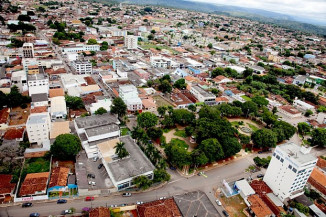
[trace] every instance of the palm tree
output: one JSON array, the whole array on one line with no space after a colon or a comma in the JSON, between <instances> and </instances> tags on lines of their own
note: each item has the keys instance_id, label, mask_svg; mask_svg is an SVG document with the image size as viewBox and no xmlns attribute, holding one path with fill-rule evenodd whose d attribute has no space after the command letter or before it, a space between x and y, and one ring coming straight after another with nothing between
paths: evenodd
<instances>
[{"instance_id":1,"label":"palm tree","mask_svg":"<svg viewBox=\"0 0 326 217\"><path fill-rule=\"evenodd\" d=\"M115 149L115 153L119 156L118 157L121 159L129 155L128 151L124 148L125 143L123 142L118 142L115 147L116 151Z\"/></svg>"}]
</instances>

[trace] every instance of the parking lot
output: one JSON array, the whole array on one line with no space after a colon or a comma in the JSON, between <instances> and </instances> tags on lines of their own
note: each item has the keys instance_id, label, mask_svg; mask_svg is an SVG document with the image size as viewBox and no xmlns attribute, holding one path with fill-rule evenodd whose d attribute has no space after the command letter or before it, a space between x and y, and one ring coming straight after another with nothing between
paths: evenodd
<instances>
[{"instance_id":1,"label":"parking lot","mask_svg":"<svg viewBox=\"0 0 326 217\"><path fill-rule=\"evenodd\" d=\"M101 164L101 160L99 158L96 162L92 159L88 159L85 153L81 153L78 158L78 163L82 163L85 165L86 169L86 175L89 174L91 174L95 176L95 178L89 177L87 177L88 181L95 182L95 185L89 185L89 189L92 190L103 189L107 189L113 187L113 185L106 171L104 165L102 168L98 169L99 164Z\"/></svg>"}]
</instances>

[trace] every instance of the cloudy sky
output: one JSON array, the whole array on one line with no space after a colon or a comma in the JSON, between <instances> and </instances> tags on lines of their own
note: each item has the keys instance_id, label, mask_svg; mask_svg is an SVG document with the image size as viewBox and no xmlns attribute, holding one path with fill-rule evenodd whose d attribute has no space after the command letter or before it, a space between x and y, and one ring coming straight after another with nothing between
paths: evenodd
<instances>
[{"instance_id":1,"label":"cloudy sky","mask_svg":"<svg viewBox=\"0 0 326 217\"><path fill-rule=\"evenodd\" d=\"M194 1L214 3L219 4L226 5L230 5L244 7L260 9L291 15L322 21L326 26L326 0L192 0Z\"/></svg>"}]
</instances>

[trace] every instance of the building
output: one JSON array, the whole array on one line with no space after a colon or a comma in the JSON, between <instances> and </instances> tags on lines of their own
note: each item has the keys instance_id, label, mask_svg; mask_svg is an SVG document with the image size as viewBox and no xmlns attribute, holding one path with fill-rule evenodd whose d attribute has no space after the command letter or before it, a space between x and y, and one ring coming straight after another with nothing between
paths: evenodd
<instances>
[{"instance_id":1,"label":"building","mask_svg":"<svg viewBox=\"0 0 326 217\"><path fill-rule=\"evenodd\" d=\"M3 203L10 202L14 196L14 190L16 186L16 184L11 182L13 176L11 175L4 174L0 174L0 203Z\"/></svg>"},{"instance_id":2,"label":"building","mask_svg":"<svg viewBox=\"0 0 326 217\"><path fill-rule=\"evenodd\" d=\"M127 106L127 110L131 112L140 111L142 110L142 102L138 95L138 93L137 89L134 85L130 84L128 85L120 85L119 90L119 97L124 101Z\"/></svg>"},{"instance_id":3,"label":"building","mask_svg":"<svg viewBox=\"0 0 326 217\"><path fill-rule=\"evenodd\" d=\"M88 61L83 61L77 60L72 62L72 66L74 69L76 73L81 74L92 74L92 63Z\"/></svg>"},{"instance_id":4,"label":"building","mask_svg":"<svg viewBox=\"0 0 326 217\"><path fill-rule=\"evenodd\" d=\"M24 43L22 49L23 47L23 57L26 58L34 58L34 48L32 43Z\"/></svg>"},{"instance_id":5,"label":"building","mask_svg":"<svg viewBox=\"0 0 326 217\"><path fill-rule=\"evenodd\" d=\"M240 192L240 196L245 200L251 195L254 195L255 193L255 191L253 189L245 179L243 180L236 181L234 185L236 189Z\"/></svg>"},{"instance_id":6,"label":"building","mask_svg":"<svg viewBox=\"0 0 326 217\"><path fill-rule=\"evenodd\" d=\"M166 69L175 68L173 69L179 68L180 64L166 57L158 56L151 56L150 58L151 66L155 68L168 68Z\"/></svg>"},{"instance_id":7,"label":"building","mask_svg":"<svg viewBox=\"0 0 326 217\"><path fill-rule=\"evenodd\" d=\"M49 90L49 81L48 77L43 74L35 74L33 75L28 75L28 81L27 81L29 92L29 96L32 96L32 94L37 94L44 93L48 94Z\"/></svg>"},{"instance_id":8,"label":"building","mask_svg":"<svg viewBox=\"0 0 326 217\"><path fill-rule=\"evenodd\" d=\"M173 198L167 198L169 199L158 200L142 204L137 206L137 210L138 214L139 217L154 217L152 216L159 217L182 217L182 215L180 211Z\"/></svg>"},{"instance_id":9,"label":"building","mask_svg":"<svg viewBox=\"0 0 326 217\"><path fill-rule=\"evenodd\" d=\"M63 47L62 49L62 53L66 54L67 53L78 53L88 51L96 51L94 52L100 51L100 45L96 44L94 45L78 44L79 45L71 46Z\"/></svg>"},{"instance_id":10,"label":"building","mask_svg":"<svg viewBox=\"0 0 326 217\"><path fill-rule=\"evenodd\" d=\"M250 205L249 207L250 213L250 214L255 217L270 217L275 215L273 213L260 197L256 194L252 195L251 194L248 198L248 201Z\"/></svg>"},{"instance_id":11,"label":"building","mask_svg":"<svg viewBox=\"0 0 326 217\"><path fill-rule=\"evenodd\" d=\"M85 117L77 118L74 121L75 128L78 135L81 140L83 148L85 149L88 158L98 157L98 151L97 144L101 143L109 139L116 138L120 136L120 130L119 125L120 123L116 116L112 115L108 113L101 115L97 115Z\"/></svg>"},{"instance_id":12,"label":"building","mask_svg":"<svg viewBox=\"0 0 326 217\"><path fill-rule=\"evenodd\" d=\"M128 49L137 49L138 43L138 36L131 35L127 35L126 37L125 35L124 42L124 46Z\"/></svg>"},{"instance_id":13,"label":"building","mask_svg":"<svg viewBox=\"0 0 326 217\"><path fill-rule=\"evenodd\" d=\"M199 101L200 102L202 102L208 105L212 105L216 104L216 96L214 94L206 92L205 90L198 86L192 86L190 90L190 93L194 95Z\"/></svg>"},{"instance_id":14,"label":"building","mask_svg":"<svg viewBox=\"0 0 326 217\"><path fill-rule=\"evenodd\" d=\"M305 112L308 110L314 111L312 110L314 110L314 106L311 105L301 100L296 99L296 100L293 101L293 105L300 111Z\"/></svg>"},{"instance_id":15,"label":"building","mask_svg":"<svg viewBox=\"0 0 326 217\"><path fill-rule=\"evenodd\" d=\"M49 176L50 173L48 172L44 172L40 173L33 173L27 174L24 181L21 186L19 193L19 196L23 197L26 196L33 196L42 195L46 194L46 192Z\"/></svg>"},{"instance_id":16,"label":"building","mask_svg":"<svg viewBox=\"0 0 326 217\"><path fill-rule=\"evenodd\" d=\"M273 190L274 194L284 201L289 198L292 199L304 193L303 189L314 167L317 162L317 158L310 154L310 148L301 147L293 143L289 142L284 144L277 146L274 152L270 163L263 180Z\"/></svg>"},{"instance_id":17,"label":"building","mask_svg":"<svg viewBox=\"0 0 326 217\"><path fill-rule=\"evenodd\" d=\"M51 103L50 111L51 119L51 120L60 119L65 119L67 116L67 110L65 98L64 96L59 96L51 98L50 97Z\"/></svg>"},{"instance_id":18,"label":"building","mask_svg":"<svg viewBox=\"0 0 326 217\"><path fill-rule=\"evenodd\" d=\"M70 169L66 167L57 167L52 170L50 180L48 186L47 193L50 199L52 197L58 198L56 197L69 197L69 196L72 192L68 185L68 180Z\"/></svg>"},{"instance_id":19,"label":"building","mask_svg":"<svg viewBox=\"0 0 326 217\"><path fill-rule=\"evenodd\" d=\"M90 107L90 110L91 114L95 114L95 113L99 108L103 108L107 111L109 112L111 108L112 103L110 99L100 99L102 100L98 100L96 103L92 103Z\"/></svg>"},{"instance_id":20,"label":"building","mask_svg":"<svg viewBox=\"0 0 326 217\"><path fill-rule=\"evenodd\" d=\"M28 136L30 144L31 143L36 143L40 145L41 144L45 141L49 141L50 125L51 123L49 114L47 113L38 113L34 114L30 114L27 121L26 126Z\"/></svg>"},{"instance_id":21,"label":"building","mask_svg":"<svg viewBox=\"0 0 326 217\"><path fill-rule=\"evenodd\" d=\"M302 113L292 106L290 105L285 105L278 107L278 112L284 115L289 118L298 118L302 116Z\"/></svg>"},{"instance_id":22,"label":"building","mask_svg":"<svg viewBox=\"0 0 326 217\"><path fill-rule=\"evenodd\" d=\"M129 136L125 136L106 141L97 145L99 152L98 154L114 186L119 190L124 190L134 186L133 179L139 176L143 175L148 177L151 181L154 177L154 171L155 167L142 151L132 138ZM115 147L118 142L124 142L124 148L128 151L129 155L126 157L121 159L116 155L115 151Z\"/></svg>"},{"instance_id":23,"label":"building","mask_svg":"<svg viewBox=\"0 0 326 217\"><path fill-rule=\"evenodd\" d=\"M32 97L32 102L31 104L32 108L43 106L48 106L48 97L46 93L41 93L39 94L32 94L31 99Z\"/></svg>"},{"instance_id":24,"label":"building","mask_svg":"<svg viewBox=\"0 0 326 217\"><path fill-rule=\"evenodd\" d=\"M322 194L326 196L326 175L324 171L316 167L317 168L314 168L312 172L310 177L309 177L308 181L313 187L313 188L317 189L317 191L322 193Z\"/></svg>"}]
</instances>

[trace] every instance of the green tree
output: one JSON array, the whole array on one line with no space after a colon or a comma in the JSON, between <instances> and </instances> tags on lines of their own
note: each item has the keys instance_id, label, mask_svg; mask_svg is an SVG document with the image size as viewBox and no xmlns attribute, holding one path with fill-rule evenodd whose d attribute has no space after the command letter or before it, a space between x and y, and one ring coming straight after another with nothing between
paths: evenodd
<instances>
[{"instance_id":1,"label":"green tree","mask_svg":"<svg viewBox=\"0 0 326 217\"><path fill-rule=\"evenodd\" d=\"M240 137L240 141L242 145L246 145L250 143L251 139L250 136L245 135L241 134L238 136Z\"/></svg>"},{"instance_id":2,"label":"green tree","mask_svg":"<svg viewBox=\"0 0 326 217\"><path fill-rule=\"evenodd\" d=\"M115 154L117 154L120 159L127 157L129 154L125 147L124 148L125 143L123 142L118 142L114 148L115 148Z\"/></svg>"},{"instance_id":3,"label":"green tree","mask_svg":"<svg viewBox=\"0 0 326 217\"><path fill-rule=\"evenodd\" d=\"M158 117L154 114L150 112L144 112L140 114L137 117L137 121L138 125L142 127L143 128L148 129L146 128L155 127L153 126L157 125L158 121Z\"/></svg>"},{"instance_id":4,"label":"green tree","mask_svg":"<svg viewBox=\"0 0 326 217\"><path fill-rule=\"evenodd\" d=\"M137 186L136 187L141 189L144 190L148 189L152 184L152 180L151 180L146 176L142 175L140 176L139 176L133 179L133 183Z\"/></svg>"},{"instance_id":5,"label":"green tree","mask_svg":"<svg viewBox=\"0 0 326 217\"><path fill-rule=\"evenodd\" d=\"M308 123L304 122L300 122L300 124L299 122L297 126L298 130L298 133L303 136L310 132L312 127Z\"/></svg>"},{"instance_id":6,"label":"green tree","mask_svg":"<svg viewBox=\"0 0 326 217\"><path fill-rule=\"evenodd\" d=\"M272 130L263 128L265 129L263 129L257 130L257 131L253 133L251 137L253 142L256 146L260 148L264 148L275 147L277 142L277 136Z\"/></svg>"},{"instance_id":7,"label":"green tree","mask_svg":"<svg viewBox=\"0 0 326 217\"><path fill-rule=\"evenodd\" d=\"M67 106L68 107L72 109L81 109L85 107L83 102L81 98L79 97L72 96L66 95L65 98Z\"/></svg>"},{"instance_id":8,"label":"green tree","mask_svg":"<svg viewBox=\"0 0 326 217\"><path fill-rule=\"evenodd\" d=\"M157 32L154 30L155 29L151 30L151 34L153 34L153 35Z\"/></svg>"},{"instance_id":9,"label":"green tree","mask_svg":"<svg viewBox=\"0 0 326 217\"><path fill-rule=\"evenodd\" d=\"M154 127L150 128L147 130L147 134L150 138L155 140L156 139L160 138L163 134L163 130L161 128L157 128Z\"/></svg>"},{"instance_id":10,"label":"green tree","mask_svg":"<svg viewBox=\"0 0 326 217\"><path fill-rule=\"evenodd\" d=\"M286 140L290 139L295 133L296 132L296 128L287 122L283 121L278 121L276 122L275 123L273 128L275 128L273 129L277 128L281 129L283 132Z\"/></svg>"},{"instance_id":11,"label":"green tree","mask_svg":"<svg viewBox=\"0 0 326 217\"><path fill-rule=\"evenodd\" d=\"M263 109L262 119L267 125L268 126L273 125L277 120L277 116L275 115L266 108Z\"/></svg>"},{"instance_id":12,"label":"green tree","mask_svg":"<svg viewBox=\"0 0 326 217\"><path fill-rule=\"evenodd\" d=\"M305 116L308 117L312 115L314 113L310 110L308 110L305 112Z\"/></svg>"},{"instance_id":13,"label":"green tree","mask_svg":"<svg viewBox=\"0 0 326 217\"><path fill-rule=\"evenodd\" d=\"M154 172L154 177L153 182L156 182L169 181L171 177L169 173L167 173L167 171L163 169L155 169Z\"/></svg>"},{"instance_id":14,"label":"green tree","mask_svg":"<svg viewBox=\"0 0 326 217\"><path fill-rule=\"evenodd\" d=\"M50 150L51 154L56 158L63 160L69 160L74 159L74 158L78 153L81 149L81 143L80 139L76 136L72 134L62 134L58 136L57 136L53 144L52 146L51 144Z\"/></svg>"},{"instance_id":15,"label":"green tree","mask_svg":"<svg viewBox=\"0 0 326 217\"><path fill-rule=\"evenodd\" d=\"M183 78L178 80L174 83L174 87L180 89L184 90L185 88L186 90L187 84L185 82L185 78L184 80Z\"/></svg>"},{"instance_id":16,"label":"green tree","mask_svg":"<svg viewBox=\"0 0 326 217\"><path fill-rule=\"evenodd\" d=\"M206 46L210 49L214 48L213 47L212 43L210 43Z\"/></svg>"},{"instance_id":17,"label":"green tree","mask_svg":"<svg viewBox=\"0 0 326 217\"><path fill-rule=\"evenodd\" d=\"M21 106L26 103L29 103L31 101L30 97L24 96L20 93L18 87L14 85L11 89L10 93L7 96L7 98L8 106L12 108L16 107Z\"/></svg>"},{"instance_id":18,"label":"green tree","mask_svg":"<svg viewBox=\"0 0 326 217\"><path fill-rule=\"evenodd\" d=\"M221 145L218 141L217 139L211 138L212 139L207 139L201 142L199 148L205 155L208 159L208 162L211 162L219 160L223 158L224 156L224 154L223 149Z\"/></svg>"},{"instance_id":19,"label":"green tree","mask_svg":"<svg viewBox=\"0 0 326 217\"><path fill-rule=\"evenodd\" d=\"M197 109L195 105L194 104L191 104L188 106L188 110L193 111L191 112L196 112Z\"/></svg>"},{"instance_id":20,"label":"green tree","mask_svg":"<svg viewBox=\"0 0 326 217\"><path fill-rule=\"evenodd\" d=\"M159 106L157 109L158 114L162 117L164 116L167 110L167 107L165 106Z\"/></svg>"},{"instance_id":21,"label":"green tree","mask_svg":"<svg viewBox=\"0 0 326 217\"><path fill-rule=\"evenodd\" d=\"M107 111L105 108L101 107L95 111L96 116L97 115L101 115L108 112Z\"/></svg>"},{"instance_id":22,"label":"green tree","mask_svg":"<svg viewBox=\"0 0 326 217\"><path fill-rule=\"evenodd\" d=\"M191 112L185 109L176 109L172 111L172 116L171 116L175 124L176 123L182 125L188 125L192 123L195 119L195 115Z\"/></svg>"},{"instance_id":23,"label":"green tree","mask_svg":"<svg viewBox=\"0 0 326 217\"><path fill-rule=\"evenodd\" d=\"M312 131L312 135L311 144L314 145L312 146L317 145L321 147L325 147L326 145L326 129L324 128L317 128Z\"/></svg>"},{"instance_id":24,"label":"green tree","mask_svg":"<svg viewBox=\"0 0 326 217\"><path fill-rule=\"evenodd\" d=\"M127 107L123 100L119 97L114 99L111 107L111 110L110 110L112 114L118 114L118 117L122 117L126 115L127 113Z\"/></svg>"},{"instance_id":25,"label":"green tree","mask_svg":"<svg viewBox=\"0 0 326 217\"><path fill-rule=\"evenodd\" d=\"M159 90L163 92L164 93L168 92L169 94L172 90L172 87L169 81L167 80L163 80L159 86L158 85Z\"/></svg>"},{"instance_id":26,"label":"green tree","mask_svg":"<svg viewBox=\"0 0 326 217\"><path fill-rule=\"evenodd\" d=\"M257 104L251 101L248 101L242 104L242 108L241 108L244 115L247 117L250 115L248 114L254 113L252 114L257 114L258 110Z\"/></svg>"},{"instance_id":27,"label":"green tree","mask_svg":"<svg viewBox=\"0 0 326 217\"><path fill-rule=\"evenodd\" d=\"M277 111L277 107L273 107L272 112L274 115L276 114L278 110Z\"/></svg>"},{"instance_id":28,"label":"green tree","mask_svg":"<svg viewBox=\"0 0 326 217\"><path fill-rule=\"evenodd\" d=\"M265 97L260 96L256 96L252 98L252 101L258 105L258 107L267 106L269 102L268 101Z\"/></svg>"},{"instance_id":29,"label":"green tree","mask_svg":"<svg viewBox=\"0 0 326 217\"><path fill-rule=\"evenodd\" d=\"M230 157L234 155L240 151L242 147L241 146L237 138L233 137L228 137L224 136L220 141L220 143L222 146L224 153L224 157Z\"/></svg>"},{"instance_id":30,"label":"green tree","mask_svg":"<svg viewBox=\"0 0 326 217\"><path fill-rule=\"evenodd\" d=\"M27 15L20 14L18 17L18 20L21 21L25 21L30 22L31 21L31 17Z\"/></svg>"},{"instance_id":31,"label":"green tree","mask_svg":"<svg viewBox=\"0 0 326 217\"><path fill-rule=\"evenodd\" d=\"M93 45L97 44L97 40L95 39L89 39L87 43L89 45Z\"/></svg>"},{"instance_id":32,"label":"green tree","mask_svg":"<svg viewBox=\"0 0 326 217\"><path fill-rule=\"evenodd\" d=\"M102 42L100 49L102 51L104 51L108 49L109 47L108 42L104 41L105 42Z\"/></svg>"},{"instance_id":33,"label":"green tree","mask_svg":"<svg viewBox=\"0 0 326 217\"><path fill-rule=\"evenodd\" d=\"M162 119L161 124L166 128L170 128L174 126L175 125L174 120L170 117L172 116L166 115L164 115L163 120Z\"/></svg>"},{"instance_id":34,"label":"green tree","mask_svg":"<svg viewBox=\"0 0 326 217\"><path fill-rule=\"evenodd\" d=\"M207 164L209 161L209 159L208 159L203 151L199 149L196 149L192 151L191 156L192 160L192 164L196 167Z\"/></svg>"},{"instance_id":35,"label":"green tree","mask_svg":"<svg viewBox=\"0 0 326 217\"><path fill-rule=\"evenodd\" d=\"M151 34L147 36L148 40L153 40L154 39L154 35L152 34Z\"/></svg>"},{"instance_id":36,"label":"green tree","mask_svg":"<svg viewBox=\"0 0 326 217\"><path fill-rule=\"evenodd\" d=\"M168 144L164 150L168 160L171 164L176 166L179 168L181 168L186 165L190 165L192 163L191 160L191 156L189 152L176 144Z\"/></svg>"}]
</instances>

